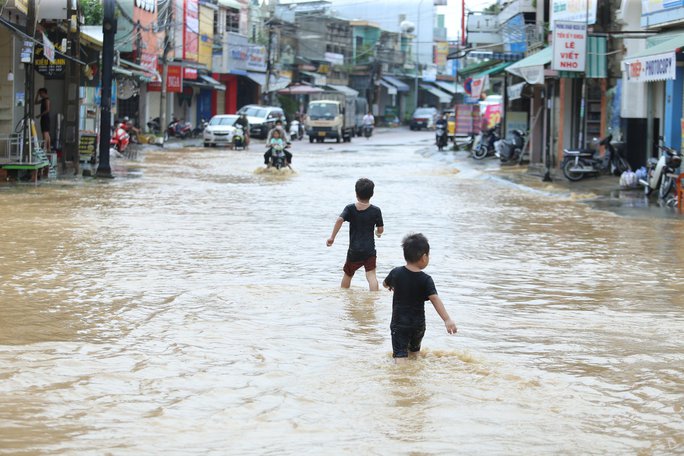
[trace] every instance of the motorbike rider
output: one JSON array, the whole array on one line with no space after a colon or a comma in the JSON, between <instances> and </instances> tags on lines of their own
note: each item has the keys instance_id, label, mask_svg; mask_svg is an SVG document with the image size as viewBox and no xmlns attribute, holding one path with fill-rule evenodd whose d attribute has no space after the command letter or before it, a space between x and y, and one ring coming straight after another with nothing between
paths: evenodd
<instances>
[{"instance_id":1,"label":"motorbike rider","mask_svg":"<svg viewBox=\"0 0 684 456\"><path fill-rule=\"evenodd\" d=\"M288 167L291 168L291 162L292 154L285 149L289 143L283 135L282 129L273 128L269 134L269 138L266 145L267 151L264 155L264 161L267 168L270 168L272 165L271 161L273 153L273 146L277 144L283 146L283 151L286 157L286 162Z\"/></svg>"},{"instance_id":2,"label":"motorbike rider","mask_svg":"<svg viewBox=\"0 0 684 456\"><path fill-rule=\"evenodd\" d=\"M288 147L291 144L289 136L286 130L283 126L283 121L279 117L275 122L274 126L269 132L267 139L267 146L271 141L276 130L279 134L279 137L284 141ZM285 149L284 152L285 153L288 166L290 166L292 162L292 153Z\"/></svg>"},{"instance_id":3,"label":"motorbike rider","mask_svg":"<svg viewBox=\"0 0 684 456\"><path fill-rule=\"evenodd\" d=\"M235 125L239 125L242 127L245 140L245 147L249 146L250 141L249 128L249 122L247 118L246 114L242 113L235 122Z\"/></svg>"}]
</instances>

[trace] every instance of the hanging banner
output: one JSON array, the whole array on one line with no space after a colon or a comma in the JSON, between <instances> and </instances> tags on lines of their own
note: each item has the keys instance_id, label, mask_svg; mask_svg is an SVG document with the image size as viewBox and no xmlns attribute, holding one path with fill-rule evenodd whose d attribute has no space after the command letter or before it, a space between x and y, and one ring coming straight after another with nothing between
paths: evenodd
<instances>
[{"instance_id":1,"label":"hanging banner","mask_svg":"<svg viewBox=\"0 0 684 456\"><path fill-rule=\"evenodd\" d=\"M53 44L43 32L43 43L44 55L47 60L51 63L55 64L55 48Z\"/></svg>"},{"instance_id":2,"label":"hanging banner","mask_svg":"<svg viewBox=\"0 0 684 456\"><path fill-rule=\"evenodd\" d=\"M166 86L167 92L182 93L183 67L173 65L169 65L167 71L167 77ZM161 82L150 82L147 86L148 91L161 91ZM163 68L162 67L160 66L158 70L161 75Z\"/></svg>"},{"instance_id":3,"label":"hanging banner","mask_svg":"<svg viewBox=\"0 0 684 456\"><path fill-rule=\"evenodd\" d=\"M559 71L584 72L586 63L587 23L577 22L556 21L553 33L553 50L552 69Z\"/></svg>"},{"instance_id":4,"label":"hanging banner","mask_svg":"<svg viewBox=\"0 0 684 456\"><path fill-rule=\"evenodd\" d=\"M508 86L507 90L508 98L511 101L522 98L522 91L526 83L522 82L523 83L520 83Z\"/></svg>"},{"instance_id":5,"label":"hanging banner","mask_svg":"<svg viewBox=\"0 0 684 456\"><path fill-rule=\"evenodd\" d=\"M551 11L550 26L553 29L558 21L576 21L591 25L596 23L597 0L551 0L550 11Z\"/></svg>"},{"instance_id":6,"label":"hanging banner","mask_svg":"<svg viewBox=\"0 0 684 456\"><path fill-rule=\"evenodd\" d=\"M623 60L624 67L627 81L632 82L644 82L668 80L672 80L676 79L676 52L669 52L669 53L653 55L649 56Z\"/></svg>"},{"instance_id":7,"label":"hanging banner","mask_svg":"<svg viewBox=\"0 0 684 456\"><path fill-rule=\"evenodd\" d=\"M480 98L483 92L488 89L489 83L489 75L484 75L483 77L477 78L473 78L470 87L471 92L471 96L475 98Z\"/></svg>"}]
</instances>

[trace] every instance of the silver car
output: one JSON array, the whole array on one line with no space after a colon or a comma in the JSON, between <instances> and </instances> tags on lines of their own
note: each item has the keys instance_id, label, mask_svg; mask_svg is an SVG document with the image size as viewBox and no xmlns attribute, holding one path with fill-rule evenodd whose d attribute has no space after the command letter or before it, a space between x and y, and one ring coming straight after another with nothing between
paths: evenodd
<instances>
[{"instance_id":1,"label":"silver car","mask_svg":"<svg viewBox=\"0 0 684 456\"><path fill-rule=\"evenodd\" d=\"M223 145L232 145L233 141L233 136L236 129L234 126L235 121L240 117L237 115L229 115L225 114L213 116L206 127L203 132L203 139L204 147Z\"/></svg>"}]
</instances>

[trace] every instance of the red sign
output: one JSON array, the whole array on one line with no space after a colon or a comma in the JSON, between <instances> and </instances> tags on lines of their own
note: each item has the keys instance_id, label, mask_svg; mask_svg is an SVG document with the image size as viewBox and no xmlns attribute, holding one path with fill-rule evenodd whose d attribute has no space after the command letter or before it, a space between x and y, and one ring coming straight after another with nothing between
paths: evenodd
<instances>
[{"instance_id":1,"label":"red sign","mask_svg":"<svg viewBox=\"0 0 684 456\"><path fill-rule=\"evenodd\" d=\"M184 67L186 68L183 68L183 77L184 79L195 80L198 78L198 73L197 69Z\"/></svg>"},{"instance_id":2,"label":"red sign","mask_svg":"<svg viewBox=\"0 0 684 456\"><path fill-rule=\"evenodd\" d=\"M199 4L198 0L185 0L184 5L184 13L185 19L183 29L183 60L198 61L199 45Z\"/></svg>"},{"instance_id":3,"label":"red sign","mask_svg":"<svg viewBox=\"0 0 684 456\"><path fill-rule=\"evenodd\" d=\"M168 66L168 71L167 75L166 88L167 92L182 93L182 86L183 76L182 67L178 66ZM161 82L150 82L147 87L148 91L161 91ZM159 67L159 73L162 74L162 69L163 68Z\"/></svg>"}]
</instances>

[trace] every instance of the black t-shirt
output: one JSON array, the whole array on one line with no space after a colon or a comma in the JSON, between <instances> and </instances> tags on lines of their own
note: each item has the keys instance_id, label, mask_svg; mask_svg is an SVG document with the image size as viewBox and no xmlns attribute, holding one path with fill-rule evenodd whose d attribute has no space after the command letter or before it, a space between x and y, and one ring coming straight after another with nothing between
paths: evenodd
<instances>
[{"instance_id":1,"label":"black t-shirt","mask_svg":"<svg viewBox=\"0 0 684 456\"><path fill-rule=\"evenodd\" d=\"M411 271L404 266L391 269L384 283L393 289L393 308L391 324L391 328L399 327L406 328L417 328L425 326L425 314L424 307L425 301L429 300L429 296L437 294L436 288L432 278L427 274L421 271L417 272Z\"/></svg>"},{"instance_id":2,"label":"black t-shirt","mask_svg":"<svg viewBox=\"0 0 684 456\"><path fill-rule=\"evenodd\" d=\"M349 234L349 248L347 256L347 260L353 262L363 261L369 257L376 255L374 235L374 231L375 227L383 227L383 221L381 211L377 206L371 205L366 209L361 211L356 208L355 204L348 204L339 216L350 223Z\"/></svg>"}]
</instances>

